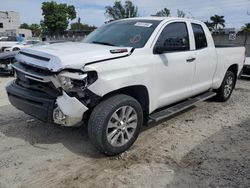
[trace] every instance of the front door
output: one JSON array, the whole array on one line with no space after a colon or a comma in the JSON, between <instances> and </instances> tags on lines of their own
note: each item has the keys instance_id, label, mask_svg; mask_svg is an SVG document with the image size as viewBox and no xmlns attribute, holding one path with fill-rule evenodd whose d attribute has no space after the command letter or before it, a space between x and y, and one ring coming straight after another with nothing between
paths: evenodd
<instances>
[{"instance_id":1,"label":"front door","mask_svg":"<svg viewBox=\"0 0 250 188\"><path fill-rule=\"evenodd\" d=\"M154 50L154 55L153 60L155 63L154 68L155 74L154 81L155 89L154 91L157 102L157 108L165 106L181 100L191 96L192 90L192 84L194 76L195 70L195 60L192 56L192 52L190 50L190 44L188 28L186 22L172 22L167 25L162 31L155 45ZM156 46L164 46L164 53L157 53Z\"/></svg>"}]
</instances>

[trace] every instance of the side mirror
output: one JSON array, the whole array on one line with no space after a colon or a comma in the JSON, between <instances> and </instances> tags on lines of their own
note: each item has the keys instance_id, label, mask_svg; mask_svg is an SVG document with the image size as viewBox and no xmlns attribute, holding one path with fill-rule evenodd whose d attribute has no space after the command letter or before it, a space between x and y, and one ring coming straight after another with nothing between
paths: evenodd
<instances>
[{"instance_id":1,"label":"side mirror","mask_svg":"<svg viewBox=\"0 0 250 188\"><path fill-rule=\"evenodd\" d=\"M155 46L154 51L155 54L160 54L168 52L172 52L185 51L189 49L189 44L185 38L179 39L181 38L168 38L163 44L159 44Z\"/></svg>"},{"instance_id":2,"label":"side mirror","mask_svg":"<svg viewBox=\"0 0 250 188\"><path fill-rule=\"evenodd\" d=\"M154 54L162 54L166 51L165 50L163 47L164 46L158 45L156 46L155 46L154 50Z\"/></svg>"}]
</instances>

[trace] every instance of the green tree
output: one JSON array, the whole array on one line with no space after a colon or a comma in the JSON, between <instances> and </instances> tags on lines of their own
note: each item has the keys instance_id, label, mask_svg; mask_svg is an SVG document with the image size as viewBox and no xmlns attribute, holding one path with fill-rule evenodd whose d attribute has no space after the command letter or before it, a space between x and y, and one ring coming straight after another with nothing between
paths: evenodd
<instances>
[{"instance_id":1,"label":"green tree","mask_svg":"<svg viewBox=\"0 0 250 188\"><path fill-rule=\"evenodd\" d=\"M244 46L246 46L248 37L248 35L250 32L250 23L246 23L242 28L243 29L239 32L242 33L245 35L244 43Z\"/></svg>"},{"instance_id":2,"label":"green tree","mask_svg":"<svg viewBox=\"0 0 250 188\"><path fill-rule=\"evenodd\" d=\"M214 27L214 24L212 22L208 21L207 21L205 22L204 22L207 26L210 31L213 31Z\"/></svg>"},{"instance_id":3,"label":"green tree","mask_svg":"<svg viewBox=\"0 0 250 188\"><path fill-rule=\"evenodd\" d=\"M164 17L169 17L170 15L170 10L168 8L164 8L164 9L158 12L154 15L151 16Z\"/></svg>"},{"instance_id":4,"label":"green tree","mask_svg":"<svg viewBox=\"0 0 250 188\"><path fill-rule=\"evenodd\" d=\"M250 33L250 23L246 23L242 28L241 32L248 33Z\"/></svg>"},{"instance_id":5,"label":"green tree","mask_svg":"<svg viewBox=\"0 0 250 188\"><path fill-rule=\"evenodd\" d=\"M215 31L219 31L218 30L220 27L221 25L224 29L225 25L225 21L224 16L214 15L215 16L211 16L210 19L212 22L212 23L214 26Z\"/></svg>"},{"instance_id":6,"label":"green tree","mask_svg":"<svg viewBox=\"0 0 250 188\"><path fill-rule=\"evenodd\" d=\"M72 5L62 4L58 4L54 1L50 1L52 2L43 2L42 5L42 14L44 18L41 22L41 24L43 31L53 34L59 33L66 30L68 26L70 20L72 20L76 18L76 14L75 7Z\"/></svg>"},{"instance_id":7,"label":"green tree","mask_svg":"<svg viewBox=\"0 0 250 188\"><path fill-rule=\"evenodd\" d=\"M26 23L22 23L19 28L22 29L30 29L30 26Z\"/></svg>"},{"instance_id":8,"label":"green tree","mask_svg":"<svg viewBox=\"0 0 250 188\"><path fill-rule=\"evenodd\" d=\"M32 32L32 36L37 37L39 37L41 34L41 26L38 24L32 24L31 23L30 28Z\"/></svg>"},{"instance_id":9,"label":"green tree","mask_svg":"<svg viewBox=\"0 0 250 188\"><path fill-rule=\"evenodd\" d=\"M126 18L138 17L138 7L134 5L131 1L127 0L123 6L121 2L122 1L115 1L113 6L106 6L105 9L105 15L109 18L115 20Z\"/></svg>"},{"instance_id":10,"label":"green tree","mask_svg":"<svg viewBox=\"0 0 250 188\"><path fill-rule=\"evenodd\" d=\"M184 18L186 15L184 11L178 9L177 12L177 17L182 18Z\"/></svg>"}]
</instances>

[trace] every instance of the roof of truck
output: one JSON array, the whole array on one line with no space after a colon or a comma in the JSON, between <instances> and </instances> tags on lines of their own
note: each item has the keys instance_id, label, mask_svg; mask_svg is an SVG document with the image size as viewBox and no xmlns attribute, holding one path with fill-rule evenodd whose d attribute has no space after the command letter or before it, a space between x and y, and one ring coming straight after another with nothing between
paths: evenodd
<instances>
[{"instance_id":1,"label":"roof of truck","mask_svg":"<svg viewBox=\"0 0 250 188\"><path fill-rule=\"evenodd\" d=\"M135 19L139 20L137 19L144 20L156 20L160 21L167 20L165 21L177 20L188 21L186 20L198 22L203 22L201 21L188 18L171 17L160 17L154 16L150 16L148 17L141 17L127 18L130 19Z\"/></svg>"}]
</instances>

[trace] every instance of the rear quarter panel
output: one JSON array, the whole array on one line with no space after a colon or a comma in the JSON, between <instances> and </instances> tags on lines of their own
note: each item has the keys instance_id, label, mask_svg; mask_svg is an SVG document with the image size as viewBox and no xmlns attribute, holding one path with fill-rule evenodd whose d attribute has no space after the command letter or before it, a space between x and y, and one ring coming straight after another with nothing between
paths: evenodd
<instances>
[{"instance_id":1,"label":"rear quarter panel","mask_svg":"<svg viewBox=\"0 0 250 188\"><path fill-rule=\"evenodd\" d=\"M213 89L218 89L220 86L228 69L231 65L237 64L238 66L238 71L237 75L239 75L239 74L242 69L244 61L245 55L245 48L243 47L224 47L222 48L216 48L217 58L217 66L213 80Z\"/></svg>"}]
</instances>

